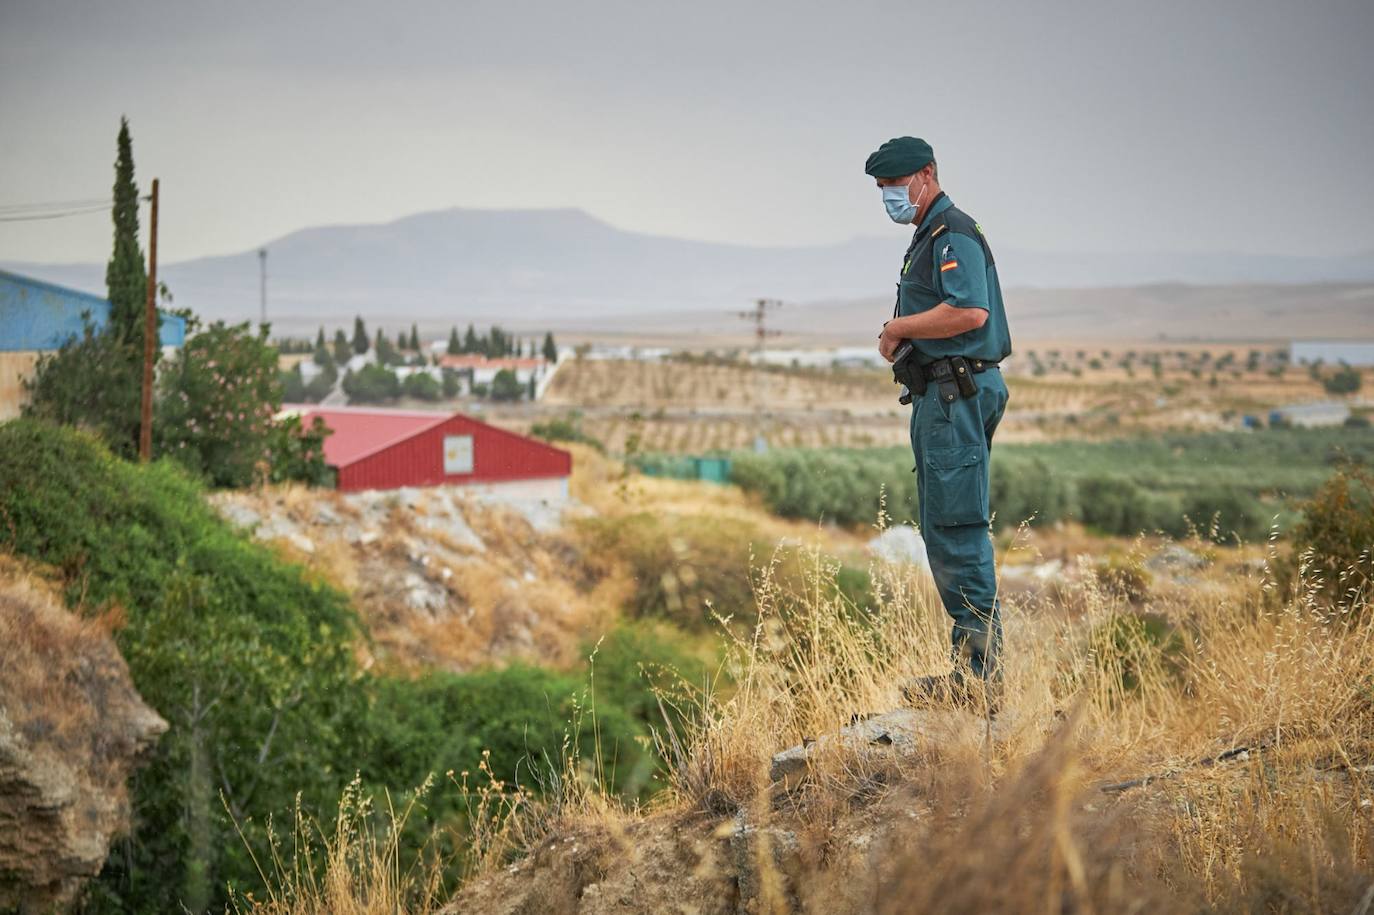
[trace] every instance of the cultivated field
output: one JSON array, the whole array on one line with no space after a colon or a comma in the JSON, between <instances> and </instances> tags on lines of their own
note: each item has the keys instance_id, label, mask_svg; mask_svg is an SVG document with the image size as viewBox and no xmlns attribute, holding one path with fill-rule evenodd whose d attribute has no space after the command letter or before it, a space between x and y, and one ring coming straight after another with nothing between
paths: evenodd
<instances>
[{"instance_id":1,"label":"cultivated field","mask_svg":"<svg viewBox=\"0 0 1374 915\"><path fill-rule=\"evenodd\" d=\"M876 368L759 367L721 355L657 361L570 359L560 366L541 404L489 410L495 422L522 430L553 413L580 410L584 431L618 453L635 450L693 453L750 446L760 434L772 445L806 447L892 445L907 443L909 408L899 405L889 370ZM998 434L1003 442L1112 437L1132 431L1237 429L1246 414L1263 418L1273 407L1328 398L1309 367L1288 365L1278 350L1243 344L1104 346L1081 345L1029 348L1010 357L1004 370L1012 398ZM1366 371L1365 390L1374 378Z\"/></svg>"}]
</instances>

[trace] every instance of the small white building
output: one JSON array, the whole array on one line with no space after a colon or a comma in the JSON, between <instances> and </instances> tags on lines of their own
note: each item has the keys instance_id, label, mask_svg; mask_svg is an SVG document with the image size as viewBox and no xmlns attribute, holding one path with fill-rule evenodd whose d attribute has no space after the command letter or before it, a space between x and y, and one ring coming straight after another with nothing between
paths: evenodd
<instances>
[{"instance_id":1,"label":"small white building","mask_svg":"<svg viewBox=\"0 0 1374 915\"><path fill-rule=\"evenodd\" d=\"M1271 422L1276 418L1295 426L1304 427L1329 427L1342 425L1351 415L1351 409L1346 403L1335 401L1316 402L1290 405L1273 410L1270 415Z\"/></svg>"},{"instance_id":2,"label":"small white building","mask_svg":"<svg viewBox=\"0 0 1374 915\"><path fill-rule=\"evenodd\" d=\"M1295 364L1312 364L1320 362L1325 365L1333 366L1343 362L1353 367L1374 366L1374 341L1292 341L1290 349L1290 361Z\"/></svg>"}]
</instances>

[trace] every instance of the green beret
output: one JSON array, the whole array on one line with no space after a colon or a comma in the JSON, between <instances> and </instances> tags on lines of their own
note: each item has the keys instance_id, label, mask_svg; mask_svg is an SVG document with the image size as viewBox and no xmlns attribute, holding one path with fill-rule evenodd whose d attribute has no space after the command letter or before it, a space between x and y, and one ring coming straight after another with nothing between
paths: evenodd
<instances>
[{"instance_id":1,"label":"green beret","mask_svg":"<svg viewBox=\"0 0 1374 915\"><path fill-rule=\"evenodd\" d=\"M934 161L933 149L927 142L919 138L904 136L887 141L868 157L865 166L865 173L876 178L892 178L913 174Z\"/></svg>"}]
</instances>

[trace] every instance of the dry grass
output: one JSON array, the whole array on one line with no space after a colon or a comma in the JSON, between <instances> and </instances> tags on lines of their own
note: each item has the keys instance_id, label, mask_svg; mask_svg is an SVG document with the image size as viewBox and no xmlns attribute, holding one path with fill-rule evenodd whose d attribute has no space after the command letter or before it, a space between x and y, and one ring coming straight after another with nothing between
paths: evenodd
<instances>
[{"instance_id":1,"label":"dry grass","mask_svg":"<svg viewBox=\"0 0 1374 915\"><path fill-rule=\"evenodd\" d=\"M648 811L624 809L600 787L604 782L573 761L545 799L494 794L475 846L475 876L452 912L483 899L509 912L537 896L540 911L571 911L590 882L607 889L660 856L660 893L703 892L701 910L741 879L740 865L752 872L750 905L758 912L1178 911L1373 912L1374 614L1367 610L1367 581L1353 611L1334 618L1306 579L1278 593L1272 548L1250 547L1265 563L1232 563L1208 546L1215 561L1188 583L1150 586L1142 595L1095 574L1080 574L1039 600L1005 600L1008 677L1007 705L994 724L972 713L947 713L912 755L893 760L838 746L816 757L802 787L784 791L767 780L772 753L846 725L853 714L897 707L897 685L909 675L944 669L948 623L927 579L908 566L872 565L876 608L857 609L830 587L839 565L813 540L804 576L784 587L775 556L754 558L757 625L747 632L723 626L728 682L682 684L674 700L692 722L685 732L664 730L660 747L672 766L669 786ZM757 830L747 865L709 854L675 863L687 834L708 845L734 833L736 813ZM1121 637L1118 622L1144 614L1165 622L1169 638ZM800 850L784 861L764 836L791 836ZM592 862L560 858L558 835L572 848L597 849ZM531 896L530 884L546 879L551 862L563 861L560 878ZM494 866L523 852L529 867L507 872ZM1242 746L1247 752L1213 764L1205 762ZM1132 787L1103 792L1104 784L1138 780ZM650 899L628 890L631 910ZM349 911L322 906L293 912Z\"/></svg>"}]
</instances>

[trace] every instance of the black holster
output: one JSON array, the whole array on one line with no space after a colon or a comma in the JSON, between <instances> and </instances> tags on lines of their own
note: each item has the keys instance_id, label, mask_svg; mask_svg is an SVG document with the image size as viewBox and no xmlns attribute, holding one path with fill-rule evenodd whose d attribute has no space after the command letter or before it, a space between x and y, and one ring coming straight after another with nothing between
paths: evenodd
<instances>
[{"instance_id":1,"label":"black holster","mask_svg":"<svg viewBox=\"0 0 1374 915\"><path fill-rule=\"evenodd\" d=\"M904 389L898 401L905 405L911 403L913 398L923 396L927 387L927 382L918 363L916 347L909 341L903 341L894 353L894 360L892 364L894 382L903 385Z\"/></svg>"}]
</instances>

